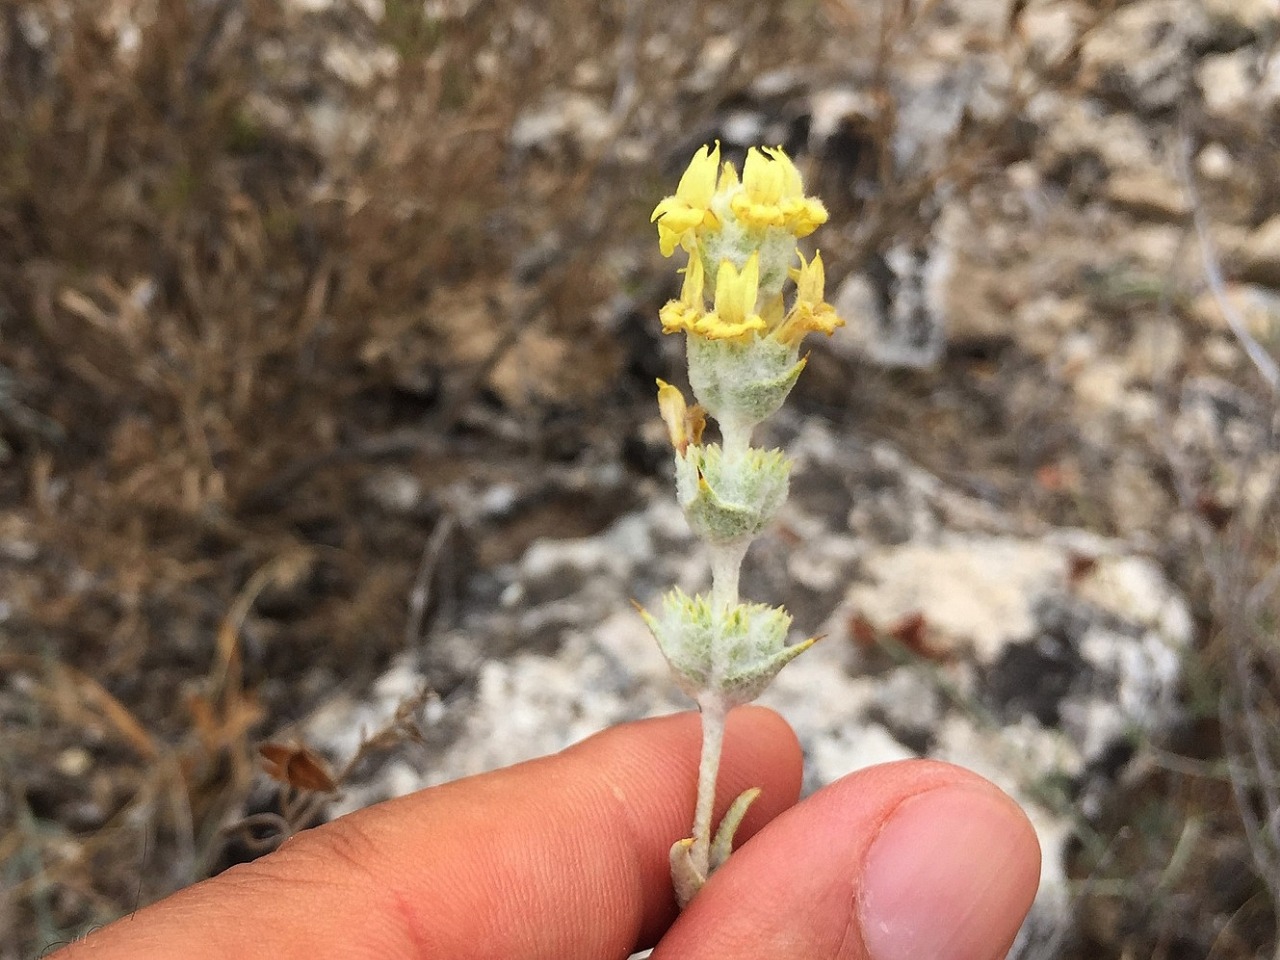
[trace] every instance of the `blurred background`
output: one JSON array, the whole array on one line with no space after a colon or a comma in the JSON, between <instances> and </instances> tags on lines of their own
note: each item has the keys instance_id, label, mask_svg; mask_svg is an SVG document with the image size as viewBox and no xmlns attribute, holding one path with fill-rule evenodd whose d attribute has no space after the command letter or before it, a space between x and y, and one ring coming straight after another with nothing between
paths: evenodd
<instances>
[{"instance_id":1,"label":"blurred background","mask_svg":"<svg viewBox=\"0 0 1280 960\"><path fill-rule=\"evenodd\" d=\"M927 753L994 777L1030 809L1046 852L1042 892L1014 955L1029 958L1238 958L1276 956L1280 871L1280 654L1277 650L1276 404L1280 337L1280 13L1274 0L682 0L7 0L0 12L0 959L26 958L277 844L291 833L378 799L559 748L610 723L685 707L627 599L649 603L672 582L696 590L707 576L670 491L670 451L654 405L654 377L684 383L681 343L660 336L656 312L679 284L647 218L699 146L717 138L738 159L751 144L783 144L833 216L815 236L845 328L818 343L788 409L761 434L796 457L792 503L747 560L746 595L789 605L799 634L826 634L765 697L795 724L808 755L808 790L869 762Z\"/></svg>"}]
</instances>

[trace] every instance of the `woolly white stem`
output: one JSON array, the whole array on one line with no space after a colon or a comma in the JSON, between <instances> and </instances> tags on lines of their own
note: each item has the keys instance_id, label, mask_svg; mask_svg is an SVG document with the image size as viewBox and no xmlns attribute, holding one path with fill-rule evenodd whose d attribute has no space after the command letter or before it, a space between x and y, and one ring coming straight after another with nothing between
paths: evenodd
<instances>
[{"instance_id":1,"label":"woolly white stem","mask_svg":"<svg viewBox=\"0 0 1280 960\"><path fill-rule=\"evenodd\" d=\"M743 421L736 421L730 416L726 416L718 420L721 434L723 456L726 462L732 462L745 457L750 447L751 436L754 425Z\"/></svg>"},{"instance_id":2,"label":"woolly white stem","mask_svg":"<svg viewBox=\"0 0 1280 960\"><path fill-rule=\"evenodd\" d=\"M710 872L710 854L713 830L712 820L717 776L721 758L727 710L724 701L715 690L714 678L712 685L699 699L703 736L694 824L692 836L694 841L690 854L692 863L702 877L708 877ZM719 545L711 547L712 599L716 618L723 616L738 605L738 587L741 567L749 542L737 544ZM712 671L717 674L723 667L714 657Z\"/></svg>"},{"instance_id":3,"label":"woolly white stem","mask_svg":"<svg viewBox=\"0 0 1280 960\"><path fill-rule=\"evenodd\" d=\"M694 843L689 855L700 876L708 878L710 871L710 851L712 839L712 821L716 783L722 750L725 726L726 710L719 696L710 694L700 703L703 738L699 771L698 790L692 836Z\"/></svg>"},{"instance_id":4,"label":"woolly white stem","mask_svg":"<svg viewBox=\"0 0 1280 960\"><path fill-rule=\"evenodd\" d=\"M737 605L739 600L738 592L741 566L749 544L748 542L723 545L712 545L710 549L711 557L712 588L711 595L713 604L718 610L726 611Z\"/></svg>"}]
</instances>

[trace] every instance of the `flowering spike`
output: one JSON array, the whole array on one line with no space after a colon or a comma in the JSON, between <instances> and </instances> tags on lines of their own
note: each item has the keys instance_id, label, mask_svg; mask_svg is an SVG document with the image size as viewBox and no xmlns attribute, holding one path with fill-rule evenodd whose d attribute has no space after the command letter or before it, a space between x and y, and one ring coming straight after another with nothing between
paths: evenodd
<instances>
[{"instance_id":1,"label":"flowering spike","mask_svg":"<svg viewBox=\"0 0 1280 960\"><path fill-rule=\"evenodd\" d=\"M677 900L683 907L730 854L735 833L757 790L743 793L713 832L714 793L727 710L757 697L776 674L815 641L787 645L791 619L782 608L738 601L739 566L750 543L774 517L787 496L790 463L780 451L759 450L749 445L753 428L780 407L806 365L798 346L807 331L831 332L842 322L824 299L825 271L820 255L808 262L794 244L828 219L821 201L805 195L800 171L780 147L751 148L740 173L731 162L720 163L719 144L697 151L672 195L662 200L653 212L664 257L681 248L688 252L680 296L660 308L663 333L685 333L690 384L699 404L690 407L679 389L659 379L658 404L674 449L677 498L693 531L710 547L712 583L708 596L668 592L657 615L640 610L681 688L697 702L702 714L704 742L692 836L675 843L669 854ZM701 442L707 414L718 422L721 443ZM788 298L788 279L796 286Z\"/></svg>"}]
</instances>

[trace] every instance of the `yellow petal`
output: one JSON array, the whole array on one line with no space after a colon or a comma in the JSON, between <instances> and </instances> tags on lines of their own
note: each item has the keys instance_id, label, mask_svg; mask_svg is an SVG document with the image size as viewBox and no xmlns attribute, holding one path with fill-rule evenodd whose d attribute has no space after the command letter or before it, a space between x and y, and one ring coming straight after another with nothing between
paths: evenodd
<instances>
[{"instance_id":1,"label":"yellow petal","mask_svg":"<svg viewBox=\"0 0 1280 960\"><path fill-rule=\"evenodd\" d=\"M784 182L782 168L766 154L755 148L750 148L743 169L742 184L745 192L753 203L765 205L774 205L781 199Z\"/></svg>"},{"instance_id":2,"label":"yellow petal","mask_svg":"<svg viewBox=\"0 0 1280 960\"><path fill-rule=\"evenodd\" d=\"M651 222L660 221L663 228L679 232L696 227L702 223L706 214L705 210L691 206L680 197L672 196L663 199L655 208L651 217Z\"/></svg>"},{"instance_id":3,"label":"yellow petal","mask_svg":"<svg viewBox=\"0 0 1280 960\"><path fill-rule=\"evenodd\" d=\"M759 279L759 255L757 250L739 272L730 260L723 260L718 269L713 312L699 318L692 327L693 331L710 339L735 339L767 329L765 321L756 313Z\"/></svg>"},{"instance_id":4,"label":"yellow petal","mask_svg":"<svg viewBox=\"0 0 1280 960\"><path fill-rule=\"evenodd\" d=\"M651 222L657 222L660 248L664 256L670 256L679 245L691 250L696 242L695 231L702 227L715 228L718 224L717 216L710 210L710 203L715 192L717 173L719 166L719 142L712 148L704 146L697 152L684 172L674 195L666 197L657 204L651 215Z\"/></svg>"},{"instance_id":5,"label":"yellow petal","mask_svg":"<svg viewBox=\"0 0 1280 960\"><path fill-rule=\"evenodd\" d=\"M682 176L675 195L692 207L707 208L715 191L717 172L720 165L720 146L718 140L713 148L704 146L696 153Z\"/></svg>"},{"instance_id":6,"label":"yellow petal","mask_svg":"<svg viewBox=\"0 0 1280 960\"><path fill-rule=\"evenodd\" d=\"M801 266L788 272L797 287L794 305L783 321L776 329L774 335L781 342L791 344L798 343L807 332L821 332L829 335L844 322L836 313L833 307L824 301L825 269L820 253L815 253L813 260L806 262L803 255L797 251Z\"/></svg>"},{"instance_id":7,"label":"yellow petal","mask_svg":"<svg viewBox=\"0 0 1280 960\"><path fill-rule=\"evenodd\" d=\"M700 445L707 421L705 408L696 403L693 407L689 408L686 414L686 428L691 444Z\"/></svg>"},{"instance_id":8,"label":"yellow petal","mask_svg":"<svg viewBox=\"0 0 1280 960\"><path fill-rule=\"evenodd\" d=\"M744 191L734 195L730 201L730 206L737 219L749 228L758 229L784 226L786 222L785 214L776 204L755 202L752 195Z\"/></svg>"},{"instance_id":9,"label":"yellow petal","mask_svg":"<svg viewBox=\"0 0 1280 960\"><path fill-rule=\"evenodd\" d=\"M724 193L739 185L739 180L736 168L731 162L726 161L721 168L720 178L717 185L717 193Z\"/></svg>"},{"instance_id":10,"label":"yellow petal","mask_svg":"<svg viewBox=\"0 0 1280 960\"><path fill-rule=\"evenodd\" d=\"M803 188L801 176L797 168L780 146L775 148L764 148L764 152L772 159L781 182L781 188L780 197L799 197L803 195Z\"/></svg>"},{"instance_id":11,"label":"yellow petal","mask_svg":"<svg viewBox=\"0 0 1280 960\"><path fill-rule=\"evenodd\" d=\"M783 295L779 294L770 298L761 311L760 315L766 326L771 329L777 327L784 317Z\"/></svg>"},{"instance_id":12,"label":"yellow petal","mask_svg":"<svg viewBox=\"0 0 1280 960\"><path fill-rule=\"evenodd\" d=\"M681 295L682 302L691 307L701 310L704 304L705 270L700 256L691 253L689 261L684 271L685 275Z\"/></svg>"},{"instance_id":13,"label":"yellow petal","mask_svg":"<svg viewBox=\"0 0 1280 960\"><path fill-rule=\"evenodd\" d=\"M664 333L669 334L678 332L682 330L693 332L697 324L703 316L703 311L689 308L682 300L671 300L660 309L659 317Z\"/></svg>"},{"instance_id":14,"label":"yellow petal","mask_svg":"<svg viewBox=\"0 0 1280 960\"><path fill-rule=\"evenodd\" d=\"M664 257L670 257L679 245L683 236L683 232L671 230L667 228L660 222L658 227L660 251Z\"/></svg>"},{"instance_id":15,"label":"yellow petal","mask_svg":"<svg viewBox=\"0 0 1280 960\"><path fill-rule=\"evenodd\" d=\"M824 296L825 282L825 275L824 266L819 252L815 252L813 260L809 262L804 261L803 254L799 254L801 265L796 279L797 285L797 299L813 304L817 304L822 302Z\"/></svg>"},{"instance_id":16,"label":"yellow petal","mask_svg":"<svg viewBox=\"0 0 1280 960\"><path fill-rule=\"evenodd\" d=\"M797 344L808 332L819 332L829 335L845 323L830 305L825 303L813 304L803 301L798 301L773 335L779 341L786 344Z\"/></svg>"},{"instance_id":17,"label":"yellow petal","mask_svg":"<svg viewBox=\"0 0 1280 960\"><path fill-rule=\"evenodd\" d=\"M757 250L748 260L740 273L730 260L722 261L718 270L715 297L715 312L721 321L733 325L744 323L748 317L754 314L759 282L759 254Z\"/></svg>"},{"instance_id":18,"label":"yellow petal","mask_svg":"<svg viewBox=\"0 0 1280 960\"><path fill-rule=\"evenodd\" d=\"M708 339L719 340L740 340L751 334L765 331L766 327L765 322L758 316L750 316L739 322L724 320L714 313L710 313L699 318L692 327L693 332Z\"/></svg>"},{"instance_id":19,"label":"yellow petal","mask_svg":"<svg viewBox=\"0 0 1280 960\"><path fill-rule=\"evenodd\" d=\"M800 198L784 201L780 208L787 229L799 239L810 234L828 220L828 213L824 205L815 198L800 197Z\"/></svg>"},{"instance_id":20,"label":"yellow petal","mask_svg":"<svg viewBox=\"0 0 1280 960\"><path fill-rule=\"evenodd\" d=\"M659 315L665 333L671 333L683 330L693 331L705 308L704 294L705 274L701 258L695 253L690 254L689 262L683 271L684 281L679 299L670 301L661 308Z\"/></svg>"}]
</instances>

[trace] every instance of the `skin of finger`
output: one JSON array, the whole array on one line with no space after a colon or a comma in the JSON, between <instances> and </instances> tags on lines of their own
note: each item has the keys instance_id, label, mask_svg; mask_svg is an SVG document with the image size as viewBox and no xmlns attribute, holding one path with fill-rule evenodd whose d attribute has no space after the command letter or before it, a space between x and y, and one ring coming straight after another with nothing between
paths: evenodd
<instances>
[{"instance_id":1,"label":"skin of finger","mask_svg":"<svg viewBox=\"0 0 1280 960\"><path fill-rule=\"evenodd\" d=\"M1025 879L1023 899L1008 904L1010 926L1015 932L1033 900L1040 870L1039 846L1033 829L1016 803L988 781L962 768L926 759L880 765L849 775L810 796L774 820L732 857L698 894L653 953L653 960L757 960L868 960L859 924L858 901L861 877L869 849L895 811L907 801L941 788L962 787L998 797L1009 807L1010 829L1024 832L1023 855L1017 868ZM992 945L991 957L1004 957L1011 943Z\"/></svg>"},{"instance_id":2,"label":"skin of finger","mask_svg":"<svg viewBox=\"0 0 1280 960\"><path fill-rule=\"evenodd\" d=\"M668 848L690 830L701 738L697 714L688 713L627 724L598 734L560 754L427 790L354 813L292 839L268 857L235 868L131 915L59 953L58 960L149 960L153 958L381 958L554 958L558 960L620 958L657 940L676 916L668 865ZM775 712L755 707L736 710L729 717L717 805L719 817L737 793L756 785L765 790L739 831L746 838L797 800L802 760L794 733Z\"/></svg>"}]
</instances>

